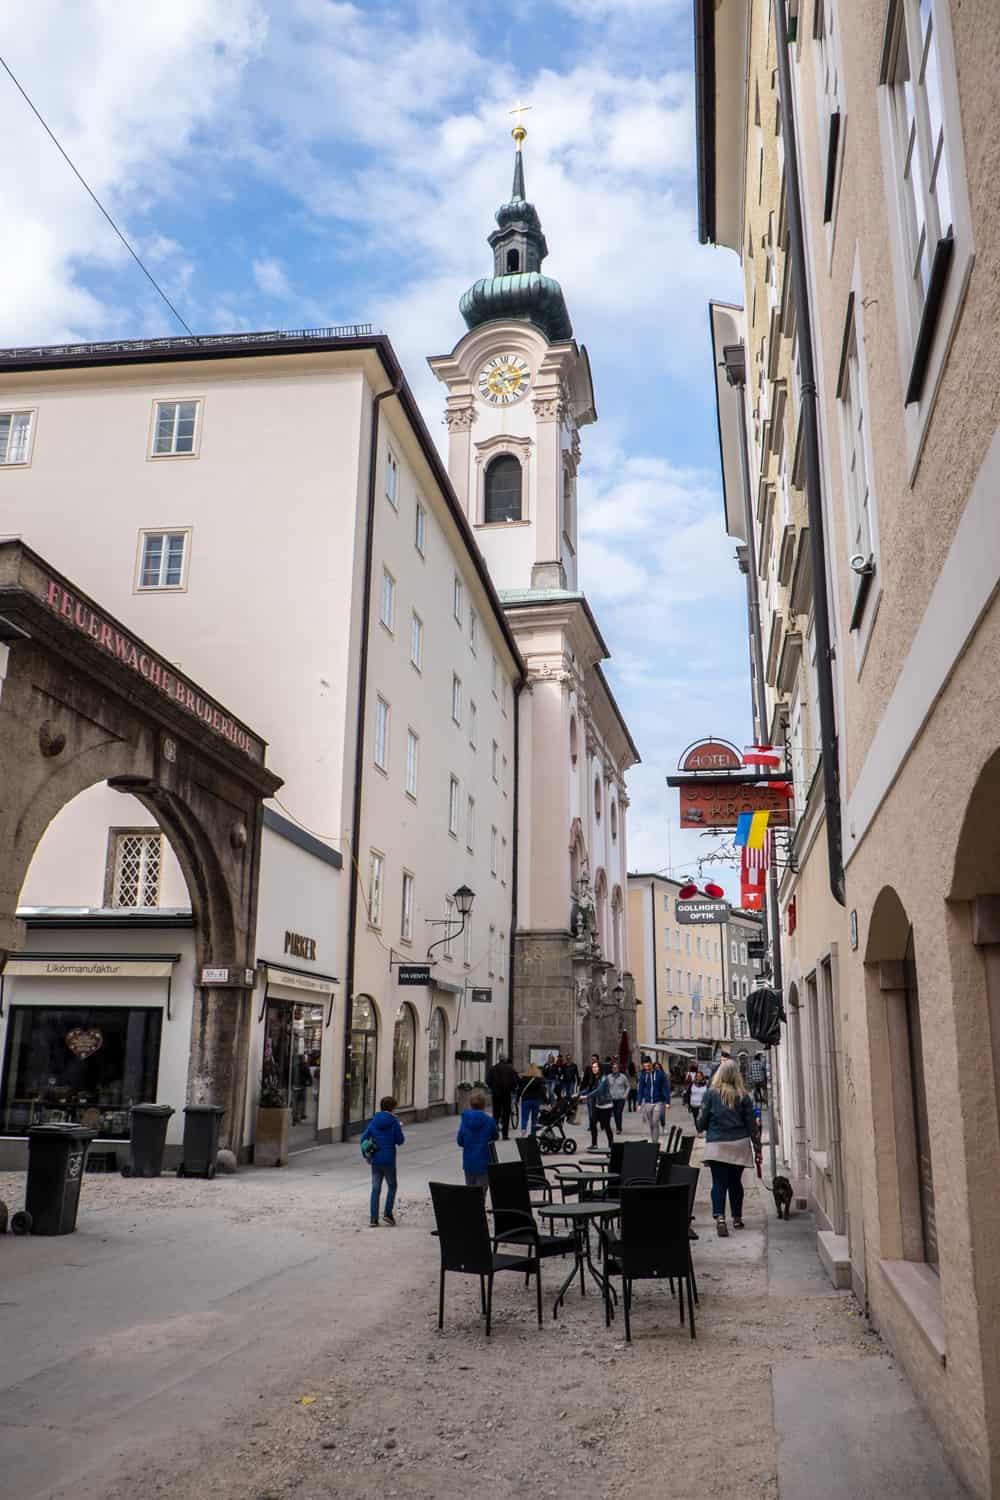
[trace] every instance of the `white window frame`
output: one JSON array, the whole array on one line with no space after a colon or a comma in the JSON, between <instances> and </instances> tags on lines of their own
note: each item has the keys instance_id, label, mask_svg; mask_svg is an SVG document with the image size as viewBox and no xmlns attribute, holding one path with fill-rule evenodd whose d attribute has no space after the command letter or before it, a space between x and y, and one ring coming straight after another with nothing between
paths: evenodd
<instances>
[{"instance_id":1,"label":"white window frame","mask_svg":"<svg viewBox=\"0 0 1000 1500\"><path fill-rule=\"evenodd\" d=\"M157 527L141 529L138 534L137 554L134 593L178 593L187 591L191 543L192 527ZM178 536L183 537L183 545L180 583L143 583L147 540L156 537L162 538L160 577L164 577L167 552L166 539Z\"/></svg>"},{"instance_id":2,"label":"white window frame","mask_svg":"<svg viewBox=\"0 0 1000 1500\"><path fill-rule=\"evenodd\" d=\"M415 503L415 516L414 545L421 557L426 557L426 536L427 510L418 496Z\"/></svg>"},{"instance_id":3,"label":"white window frame","mask_svg":"<svg viewBox=\"0 0 1000 1500\"><path fill-rule=\"evenodd\" d=\"M510 684L505 675L501 680L501 711L504 717L508 717L509 709Z\"/></svg>"},{"instance_id":4,"label":"white window frame","mask_svg":"<svg viewBox=\"0 0 1000 1500\"><path fill-rule=\"evenodd\" d=\"M452 696L451 715L454 723L460 727L462 720L462 681L457 674L453 672L452 683Z\"/></svg>"},{"instance_id":5,"label":"white window frame","mask_svg":"<svg viewBox=\"0 0 1000 1500\"><path fill-rule=\"evenodd\" d=\"M405 794L413 800L417 800L419 774L419 735L409 726L407 732L407 742Z\"/></svg>"},{"instance_id":6,"label":"white window frame","mask_svg":"<svg viewBox=\"0 0 1000 1500\"><path fill-rule=\"evenodd\" d=\"M491 772L494 783L499 784L499 747L497 742L494 738L491 742Z\"/></svg>"},{"instance_id":7,"label":"white window frame","mask_svg":"<svg viewBox=\"0 0 1000 1500\"><path fill-rule=\"evenodd\" d=\"M665 987L666 993L671 994L672 992L672 970L667 966L665 973Z\"/></svg>"},{"instance_id":8,"label":"white window frame","mask_svg":"<svg viewBox=\"0 0 1000 1500\"><path fill-rule=\"evenodd\" d=\"M418 672L422 672L423 621L415 609L411 614L410 653L410 663Z\"/></svg>"},{"instance_id":9,"label":"white window frame","mask_svg":"<svg viewBox=\"0 0 1000 1500\"><path fill-rule=\"evenodd\" d=\"M501 764L500 785L502 793L506 798L507 795L507 772L508 764L506 755L501 755Z\"/></svg>"},{"instance_id":10,"label":"white window frame","mask_svg":"<svg viewBox=\"0 0 1000 1500\"><path fill-rule=\"evenodd\" d=\"M387 567L383 565L383 569L380 594L380 622L390 635L394 635L394 630L396 599L396 580Z\"/></svg>"},{"instance_id":11,"label":"white window frame","mask_svg":"<svg viewBox=\"0 0 1000 1500\"><path fill-rule=\"evenodd\" d=\"M851 600L849 626L854 642L856 672L861 673L882 593L877 500L874 479L867 360L861 356L867 347L864 335L864 301L860 278L860 263L856 253L846 315L837 390L846 541ZM864 554L871 572L861 574L850 567L850 558Z\"/></svg>"},{"instance_id":12,"label":"white window frame","mask_svg":"<svg viewBox=\"0 0 1000 1500\"><path fill-rule=\"evenodd\" d=\"M476 702L470 699L469 710L469 742L470 746L473 750L477 749L478 733L478 712Z\"/></svg>"},{"instance_id":13,"label":"white window frame","mask_svg":"<svg viewBox=\"0 0 1000 1500\"><path fill-rule=\"evenodd\" d=\"M492 694L494 698L498 698L499 692L499 662L494 652L492 659Z\"/></svg>"},{"instance_id":14,"label":"white window frame","mask_svg":"<svg viewBox=\"0 0 1000 1500\"><path fill-rule=\"evenodd\" d=\"M500 931L498 935L498 948L497 952L498 960L497 965L499 982L503 982L505 977L506 939L504 932Z\"/></svg>"},{"instance_id":15,"label":"white window frame","mask_svg":"<svg viewBox=\"0 0 1000 1500\"><path fill-rule=\"evenodd\" d=\"M500 877L501 885L506 887L508 868L508 845L506 836L501 836Z\"/></svg>"},{"instance_id":16,"label":"white window frame","mask_svg":"<svg viewBox=\"0 0 1000 1500\"><path fill-rule=\"evenodd\" d=\"M491 826L490 841L490 873L492 877L496 878L498 874L498 838L499 836L497 826Z\"/></svg>"},{"instance_id":17,"label":"white window frame","mask_svg":"<svg viewBox=\"0 0 1000 1500\"><path fill-rule=\"evenodd\" d=\"M458 838L460 807L460 786L458 778L452 774L449 781L448 827L450 836Z\"/></svg>"},{"instance_id":18,"label":"white window frame","mask_svg":"<svg viewBox=\"0 0 1000 1500\"><path fill-rule=\"evenodd\" d=\"M475 657L478 653L478 613L470 606L469 617L470 630L469 637L469 643L471 652Z\"/></svg>"},{"instance_id":19,"label":"white window frame","mask_svg":"<svg viewBox=\"0 0 1000 1500\"><path fill-rule=\"evenodd\" d=\"M377 930L381 929L384 891L385 856L381 851L371 848L369 862L368 901L368 925Z\"/></svg>"},{"instance_id":20,"label":"white window frame","mask_svg":"<svg viewBox=\"0 0 1000 1500\"><path fill-rule=\"evenodd\" d=\"M464 584L457 572L453 579L453 615L456 622L460 627L463 623L464 613Z\"/></svg>"},{"instance_id":21,"label":"white window frame","mask_svg":"<svg viewBox=\"0 0 1000 1500\"><path fill-rule=\"evenodd\" d=\"M476 828L476 800L474 796L467 794L466 823L466 842L467 850L471 853L475 851Z\"/></svg>"},{"instance_id":22,"label":"white window frame","mask_svg":"<svg viewBox=\"0 0 1000 1500\"><path fill-rule=\"evenodd\" d=\"M446 934L442 947L444 957L450 961L453 957L453 949L454 933L452 929L457 919L455 913L455 905L453 897L447 896L444 903L445 908Z\"/></svg>"},{"instance_id":23,"label":"white window frame","mask_svg":"<svg viewBox=\"0 0 1000 1500\"><path fill-rule=\"evenodd\" d=\"M819 179L821 202L825 205L829 165L831 120L834 115L838 116L836 153L829 218L824 220L828 265L832 256L844 160L847 117L844 102L844 83L839 40L840 21L839 10L840 0L815 0L813 20L813 38L817 52L814 72L816 85L818 134L821 142L820 174Z\"/></svg>"},{"instance_id":24,"label":"white window frame","mask_svg":"<svg viewBox=\"0 0 1000 1500\"><path fill-rule=\"evenodd\" d=\"M376 768L384 774L388 775L390 737L391 705L381 694L376 694L375 715L373 733L373 762Z\"/></svg>"},{"instance_id":25,"label":"white window frame","mask_svg":"<svg viewBox=\"0 0 1000 1500\"><path fill-rule=\"evenodd\" d=\"M200 454L200 441L203 422L202 417L203 397L172 397L170 398L157 398L153 399L146 459L152 461L186 459L197 459ZM195 409L192 439L192 449L188 451L178 451L174 449L158 452L155 447L158 433L160 408L175 407L172 440L176 444L179 418L177 414L179 407L193 405Z\"/></svg>"},{"instance_id":26,"label":"white window frame","mask_svg":"<svg viewBox=\"0 0 1000 1500\"><path fill-rule=\"evenodd\" d=\"M465 920L465 925L463 935L463 961L466 968L470 968L472 963L472 914L470 913Z\"/></svg>"},{"instance_id":27,"label":"white window frame","mask_svg":"<svg viewBox=\"0 0 1000 1500\"><path fill-rule=\"evenodd\" d=\"M18 469L30 466L32 459L34 440L37 423L37 408L21 407L0 411L0 420L5 419L10 421L0 457L0 469ZM23 430L26 434L23 443L19 442L16 449L13 444L15 433ZM21 456L13 458L9 456L12 450L16 452L20 452Z\"/></svg>"},{"instance_id":28,"label":"white window frame","mask_svg":"<svg viewBox=\"0 0 1000 1500\"><path fill-rule=\"evenodd\" d=\"M969 203L950 8L946 0L931 0L932 34L936 42L944 161L953 240L950 265L935 322L919 400L904 406L903 418L910 469L909 482L913 484L952 338L964 298L975 254ZM910 211L915 200L907 183L906 113L903 86L893 82L899 54L900 27L905 29L909 59L921 58L920 0L888 0L877 93L894 278L901 380L904 394L909 384L922 315L913 282L915 217ZM915 96L921 168L920 197L928 241L927 250L932 259L936 246L928 242L937 233L937 206L924 165L930 158L930 114L925 83L919 83Z\"/></svg>"},{"instance_id":29,"label":"white window frame","mask_svg":"<svg viewBox=\"0 0 1000 1500\"><path fill-rule=\"evenodd\" d=\"M488 957L487 961L488 977L494 977L495 973L495 961L496 929L494 925L490 923L488 938Z\"/></svg>"},{"instance_id":30,"label":"white window frame","mask_svg":"<svg viewBox=\"0 0 1000 1500\"><path fill-rule=\"evenodd\" d=\"M384 481L385 497L394 510L398 511L399 473L399 463L391 446L387 446L386 453Z\"/></svg>"},{"instance_id":31,"label":"white window frame","mask_svg":"<svg viewBox=\"0 0 1000 1500\"><path fill-rule=\"evenodd\" d=\"M414 905L415 878L412 872L404 870L402 874L401 895L400 930L400 942L410 944L413 940Z\"/></svg>"}]
</instances>

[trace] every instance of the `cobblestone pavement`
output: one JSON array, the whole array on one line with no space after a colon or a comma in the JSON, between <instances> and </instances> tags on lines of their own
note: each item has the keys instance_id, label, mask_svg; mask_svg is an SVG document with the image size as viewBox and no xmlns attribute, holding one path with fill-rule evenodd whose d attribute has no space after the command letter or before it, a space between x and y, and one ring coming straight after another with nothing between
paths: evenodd
<instances>
[{"instance_id":1,"label":"cobblestone pavement","mask_svg":"<svg viewBox=\"0 0 1000 1500\"><path fill-rule=\"evenodd\" d=\"M87 1177L78 1234L58 1240L0 1240L0 1344L25 1351L0 1377L0 1435L6 1491L26 1500L124 1500L159 1494L179 1500L397 1496L413 1500L500 1486L537 1497L619 1495L641 1469L658 1475L656 1491L681 1499L702 1495L723 1450L734 1456L741 1497L778 1495L771 1371L800 1359L885 1360L851 1295L834 1293L817 1278L784 1278L780 1296L768 1293L766 1194L750 1189L745 1230L719 1241L712 1230L703 1171L694 1248L700 1295L695 1343L678 1322L677 1304L659 1284L636 1286L632 1346L624 1345L621 1319L605 1330L600 1297L573 1290L558 1320L550 1312L562 1262L545 1264L545 1327L534 1324L534 1294L515 1276L497 1278L492 1340L484 1339L476 1278L449 1277L445 1330L436 1331L437 1256L426 1181L460 1178L453 1119L412 1128L400 1160L399 1228L367 1228L367 1172L355 1143L303 1152L286 1171L248 1171L212 1182ZM19 1205L24 1178L4 1175L0 1195ZM627 1135L641 1131L636 1116L626 1118Z\"/></svg>"}]
</instances>

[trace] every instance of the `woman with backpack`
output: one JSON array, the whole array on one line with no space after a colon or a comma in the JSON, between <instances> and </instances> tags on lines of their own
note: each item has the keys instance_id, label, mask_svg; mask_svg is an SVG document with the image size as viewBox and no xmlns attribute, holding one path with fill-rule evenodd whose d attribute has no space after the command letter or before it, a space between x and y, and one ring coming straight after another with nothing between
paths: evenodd
<instances>
[{"instance_id":1,"label":"woman with backpack","mask_svg":"<svg viewBox=\"0 0 1000 1500\"><path fill-rule=\"evenodd\" d=\"M696 1125L707 1136L703 1159L710 1165L712 1176L712 1210L719 1237L727 1237L726 1200L728 1196L733 1218L733 1227L741 1230L744 1226L742 1215L744 1195L742 1172L760 1156L761 1148L752 1101L736 1063L728 1058L717 1069L705 1094Z\"/></svg>"}]
</instances>

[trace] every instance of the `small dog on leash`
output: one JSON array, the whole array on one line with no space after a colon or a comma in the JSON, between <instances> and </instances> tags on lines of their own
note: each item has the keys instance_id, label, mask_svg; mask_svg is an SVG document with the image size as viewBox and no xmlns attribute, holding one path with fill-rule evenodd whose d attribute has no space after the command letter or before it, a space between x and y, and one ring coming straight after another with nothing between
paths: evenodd
<instances>
[{"instance_id":1,"label":"small dog on leash","mask_svg":"<svg viewBox=\"0 0 1000 1500\"><path fill-rule=\"evenodd\" d=\"M767 1186L774 1196L777 1213L779 1220L783 1218L787 1221L790 1217L790 1208L793 1196L793 1189L790 1180L786 1177L780 1175L775 1177L773 1183Z\"/></svg>"}]
</instances>

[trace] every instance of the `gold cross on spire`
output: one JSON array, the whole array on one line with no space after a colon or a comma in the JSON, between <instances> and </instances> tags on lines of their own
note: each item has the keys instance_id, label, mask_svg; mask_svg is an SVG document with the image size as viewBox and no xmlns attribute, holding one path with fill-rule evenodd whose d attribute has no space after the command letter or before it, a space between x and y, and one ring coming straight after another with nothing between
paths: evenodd
<instances>
[{"instance_id":1,"label":"gold cross on spire","mask_svg":"<svg viewBox=\"0 0 1000 1500\"><path fill-rule=\"evenodd\" d=\"M523 104L519 99L517 103L508 113L516 116L516 123L511 132L516 144L517 150L520 151L522 143L528 133L523 125L521 117L523 113L530 110L533 106Z\"/></svg>"}]
</instances>

